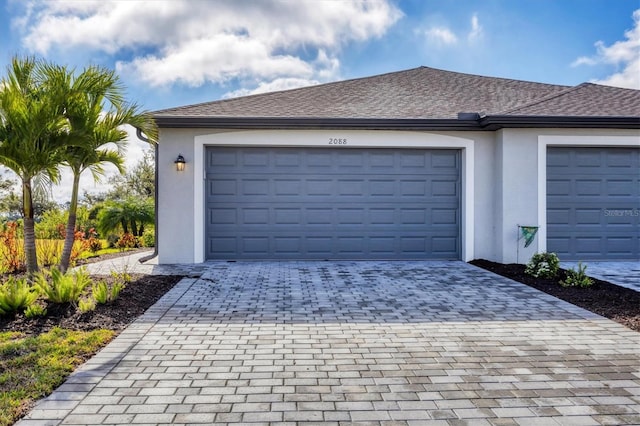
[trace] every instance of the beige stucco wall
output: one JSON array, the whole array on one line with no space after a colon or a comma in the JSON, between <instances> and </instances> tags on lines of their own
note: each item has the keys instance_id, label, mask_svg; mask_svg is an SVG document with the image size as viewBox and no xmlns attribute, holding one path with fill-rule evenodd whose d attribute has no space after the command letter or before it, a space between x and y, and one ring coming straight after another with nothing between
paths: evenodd
<instances>
[{"instance_id":1,"label":"beige stucco wall","mask_svg":"<svg viewBox=\"0 0 640 426\"><path fill-rule=\"evenodd\" d=\"M547 144L592 145L640 144L639 131L613 130L506 129L495 132L393 132L371 131L302 131L280 130L258 131L215 131L204 129L161 129L158 157L159 175L158 249L160 263L191 263L204 261L204 150L211 145L321 146L328 136L347 135L351 143L349 147L405 146L410 147L456 147L463 151L462 222L463 260L482 258L507 263L527 261L533 253L546 249L545 175L546 149ZM518 224L542 226L539 235L527 250L518 241ZM188 161L184 172L176 172L174 162L179 153Z\"/></svg>"}]
</instances>

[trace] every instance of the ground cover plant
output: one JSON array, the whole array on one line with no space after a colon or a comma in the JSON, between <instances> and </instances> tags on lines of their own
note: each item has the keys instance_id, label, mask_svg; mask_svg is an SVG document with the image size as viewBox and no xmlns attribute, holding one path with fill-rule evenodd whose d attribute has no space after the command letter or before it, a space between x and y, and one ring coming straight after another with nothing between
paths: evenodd
<instances>
[{"instance_id":1,"label":"ground cover plant","mask_svg":"<svg viewBox=\"0 0 640 426\"><path fill-rule=\"evenodd\" d=\"M19 332L0 332L0 426L11 425L36 400L50 393L61 384L70 373L85 360L89 358L112 339L115 333L110 330L101 329L89 331L75 331L62 329L56 327L45 333L32 336Z\"/></svg>"}]
</instances>

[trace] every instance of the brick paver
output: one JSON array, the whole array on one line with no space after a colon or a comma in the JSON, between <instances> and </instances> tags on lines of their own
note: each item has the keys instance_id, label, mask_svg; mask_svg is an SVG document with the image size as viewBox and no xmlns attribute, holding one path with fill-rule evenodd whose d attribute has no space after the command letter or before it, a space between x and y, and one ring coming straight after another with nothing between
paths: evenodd
<instances>
[{"instance_id":1,"label":"brick paver","mask_svg":"<svg viewBox=\"0 0 640 426\"><path fill-rule=\"evenodd\" d=\"M19 425L87 424L273 424L486 425L541 425L640 424L640 334L535 290L461 262L220 262L207 264L199 278L185 278L157 304L69 378L62 388L39 404Z\"/></svg>"}]
</instances>

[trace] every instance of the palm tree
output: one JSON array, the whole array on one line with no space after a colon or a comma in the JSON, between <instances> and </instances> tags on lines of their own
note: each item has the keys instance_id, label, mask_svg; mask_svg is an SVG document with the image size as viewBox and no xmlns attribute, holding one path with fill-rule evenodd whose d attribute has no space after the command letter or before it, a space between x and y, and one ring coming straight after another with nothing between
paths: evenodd
<instances>
[{"instance_id":1,"label":"palm tree","mask_svg":"<svg viewBox=\"0 0 640 426\"><path fill-rule=\"evenodd\" d=\"M59 174L58 166L61 162L61 147L68 143L65 118L59 115L54 100L46 90L43 82L48 78L44 64L32 57L22 58L14 57L8 69L7 76L0 81L0 163L15 172L22 184L22 213L24 220L24 245L28 272L32 273L38 270L34 228L34 206L33 199L34 191L44 188L49 184L58 180Z\"/></svg>"},{"instance_id":2,"label":"palm tree","mask_svg":"<svg viewBox=\"0 0 640 426\"><path fill-rule=\"evenodd\" d=\"M103 235L122 227L123 233L129 233L139 237L144 233L145 225L154 223L154 202L150 199L141 200L136 198L130 197L123 201L107 201L98 214L98 228Z\"/></svg>"},{"instance_id":3,"label":"palm tree","mask_svg":"<svg viewBox=\"0 0 640 426\"><path fill-rule=\"evenodd\" d=\"M96 67L89 67L76 77L64 67L55 67L50 74L58 77L51 80L51 91L56 93L62 113L69 122L69 138L75 142L63 151L64 164L70 168L73 174L72 193L64 245L60 263L60 270L64 272L69 266L74 239L77 213L79 185L81 174L89 169L97 182L104 173L103 165L110 163L114 165L120 173L124 173L123 149L128 135L123 126L128 124L142 130L152 142L156 143L158 133L156 125L149 113L139 111L137 105L130 105L123 102L123 89L113 71ZM108 102L109 110L105 111Z\"/></svg>"}]
</instances>

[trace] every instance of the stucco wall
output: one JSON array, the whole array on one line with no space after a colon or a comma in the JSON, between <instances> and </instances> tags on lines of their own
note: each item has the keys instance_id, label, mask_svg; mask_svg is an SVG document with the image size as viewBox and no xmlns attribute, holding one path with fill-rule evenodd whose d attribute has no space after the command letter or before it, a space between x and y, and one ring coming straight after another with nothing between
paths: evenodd
<instances>
[{"instance_id":1,"label":"stucco wall","mask_svg":"<svg viewBox=\"0 0 640 426\"><path fill-rule=\"evenodd\" d=\"M632 130L537 129L504 129L497 132L496 143L496 221L496 256L493 260L504 263L526 263L534 253L546 251L546 146L640 146L640 132ZM525 249L522 241L518 241L518 225L535 225L541 227L532 245Z\"/></svg>"},{"instance_id":2,"label":"stucco wall","mask_svg":"<svg viewBox=\"0 0 640 426\"><path fill-rule=\"evenodd\" d=\"M640 132L631 130L608 130L506 129L495 132L421 132L343 131L215 131L204 129L161 129L158 157L159 173L158 251L160 263L191 263L204 261L204 151L208 145L244 145L321 146L328 136L347 135L352 147L406 146L411 147L455 147L463 150L462 238L463 248L463 260L482 258L507 263L517 262L524 263L536 252L546 250L546 182L544 177L547 144L592 145L640 144ZM525 250L522 241L518 242L518 225L536 225L542 227L533 244ZM177 173L174 162L179 153L187 160L185 171Z\"/></svg>"},{"instance_id":3,"label":"stucco wall","mask_svg":"<svg viewBox=\"0 0 640 426\"><path fill-rule=\"evenodd\" d=\"M160 264L173 263L192 263L194 258L194 213L194 137L203 132L189 129L161 129L158 150L158 204L158 227L157 231L158 259ZM181 172L176 171L175 161L179 154L183 155L186 161L185 170Z\"/></svg>"}]
</instances>

